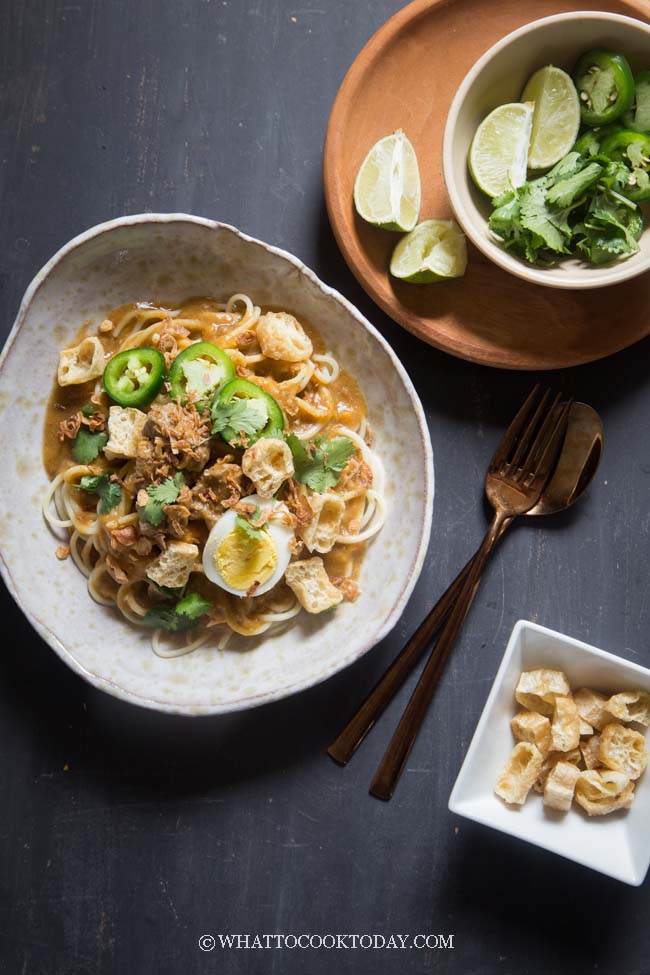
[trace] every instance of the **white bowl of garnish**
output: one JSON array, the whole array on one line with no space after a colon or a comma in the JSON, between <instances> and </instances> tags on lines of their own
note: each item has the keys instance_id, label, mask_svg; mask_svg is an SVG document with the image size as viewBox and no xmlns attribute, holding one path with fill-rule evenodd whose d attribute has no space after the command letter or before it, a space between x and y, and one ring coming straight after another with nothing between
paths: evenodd
<instances>
[{"instance_id":1,"label":"white bowl of garnish","mask_svg":"<svg viewBox=\"0 0 650 975\"><path fill-rule=\"evenodd\" d=\"M11 592L34 627L70 667L99 688L139 705L189 715L221 713L271 701L316 684L358 658L386 635L398 620L422 567L430 531L433 491L432 448L420 402L403 368L383 338L344 298L323 284L295 258L224 225L194 216L150 214L126 217L93 228L64 246L38 274L27 291L0 362L0 430L7 476L0 503L0 570Z\"/></svg>"},{"instance_id":2,"label":"white bowl of garnish","mask_svg":"<svg viewBox=\"0 0 650 975\"><path fill-rule=\"evenodd\" d=\"M496 265L529 282L564 289L596 288L625 281L650 269L649 206L639 189L648 183L650 168L650 135L641 131L645 124L635 105L635 84L650 67L650 24L604 11L578 11L535 20L501 39L476 62L459 87L448 113L443 146L443 171L451 205L466 235ZM609 138L620 127L627 133L635 126L638 130L631 143ZM612 55L622 62L622 75L609 87ZM554 157L552 144L559 131L565 133L565 142ZM644 79L637 88L644 103L648 93ZM596 60L583 64L583 57L593 53Z\"/></svg>"},{"instance_id":3,"label":"white bowl of garnish","mask_svg":"<svg viewBox=\"0 0 650 975\"><path fill-rule=\"evenodd\" d=\"M515 626L449 800L450 811L533 844L636 887L643 882L650 864L650 784L647 771L650 715L650 669L536 624L520 620Z\"/></svg>"}]
</instances>

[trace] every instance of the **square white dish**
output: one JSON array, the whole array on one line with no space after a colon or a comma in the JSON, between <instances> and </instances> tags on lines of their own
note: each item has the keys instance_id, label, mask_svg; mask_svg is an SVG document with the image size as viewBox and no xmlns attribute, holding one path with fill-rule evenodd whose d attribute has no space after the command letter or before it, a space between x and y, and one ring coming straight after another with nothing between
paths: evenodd
<instances>
[{"instance_id":1,"label":"square white dish","mask_svg":"<svg viewBox=\"0 0 650 975\"><path fill-rule=\"evenodd\" d=\"M508 807L494 794L494 784L514 745L509 723L517 709L514 692L521 671L542 668L560 669L566 674L573 690L585 686L611 694L623 690L641 689L650 692L650 670L557 632L527 621L518 621L514 628L464 761L448 801L451 812L531 843L633 886L641 886L650 865L650 785L647 772L638 780L633 808L606 816L589 818L575 805L564 815L545 810L541 797L533 792L521 808Z\"/></svg>"}]
</instances>

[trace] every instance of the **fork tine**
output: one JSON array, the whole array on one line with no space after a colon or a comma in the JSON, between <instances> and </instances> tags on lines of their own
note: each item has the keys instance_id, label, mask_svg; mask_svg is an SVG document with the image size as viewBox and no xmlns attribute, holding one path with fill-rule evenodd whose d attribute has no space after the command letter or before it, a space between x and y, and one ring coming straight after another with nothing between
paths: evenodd
<instances>
[{"instance_id":1,"label":"fork tine","mask_svg":"<svg viewBox=\"0 0 650 975\"><path fill-rule=\"evenodd\" d=\"M568 424L569 414L573 400L569 400L563 405L554 427L547 439L546 444L540 447L540 455L532 472L532 481L544 484L548 479L557 461L562 445Z\"/></svg>"},{"instance_id":2,"label":"fork tine","mask_svg":"<svg viewBox=\"0 0 650 975\"><path fill-rule=\"evenodd\" d=\"M506 430L490 462L490 469L497 471L506 461L516 443L520 433L526 425L534 409L540 390L540 383L534 387Z\"/></svg>"},{"instance_id":3,"label":"fork tine","mask_svg":"<svg viewBox=\"0 0 650 975\"><path fill-rule=\"evenodd\" d=\"M544 422L543 427L536 438L525 463L509 478L513 483L520 484L527 488L533 488L548 479L553 468L557 461L568 423L568 418L572 401L560 405L559 410L555 403Z\"/></svg>"},{"instance_id":4,"label":"fork tine","mask_svg":"<svg viewBox=\"0 0 650 975\"><path fill-rule=\"evenodd\" d=\"M538 406L526 427L517 444L515 452L511 459L507 465L507 470L514 473L518 467L522 466L522 459L524 456L529 457L531 444L535 442L533 438L539 428L539 424L542 417L548 418L549 413L548 402L551 395L550 389L546 389Z\"/></svg>"},{"instance_id":5,"label":"fork tine","mask_svg":"<svg viewBox=\"0 0 650 975\"><path fill-rule=\"evenodd\" d=\"M530 473L545 447L548 439L554 429L559 417L558 409L561 399L561 394L556 394L550 406L546 407L544 417L534 434L525 445L525 450L518 451L519 456L513 462L510 469L515 480L522 480ZM542 416L541 410L537 410L539 420ZM546 397L544 404L546 406Z\"/></svg>"},{"instance_id":6,"label":"fork tine","mask_svg":"<svg viewBox=\"0 0 650 975\"><path fill-rule=\"evenodd\" d=\"M539 430L539 434L531 445L529 450L521 466L530 471L535 465L540 458L545 448L547 439L550 435L556 424L561 417L565 404L561 402L561 394L557 394L549 407L545 418Z\"/></svg>"}]
</instances>

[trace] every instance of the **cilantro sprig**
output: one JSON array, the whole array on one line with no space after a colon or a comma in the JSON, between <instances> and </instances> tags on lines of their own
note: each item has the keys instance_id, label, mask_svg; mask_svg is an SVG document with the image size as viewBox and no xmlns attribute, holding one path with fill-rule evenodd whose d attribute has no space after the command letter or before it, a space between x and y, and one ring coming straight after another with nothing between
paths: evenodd
<instances>
[{"instance_id":1,"label":"cilantro sprig","mask_svg":"<svg viewBox=\"0 0 650 975\"><path fill-rule=\"evenodd\" d=\"M121 489L118 484L110 480L108 474L100 475L85 475L81 478L78 486L83 490L97 495L100 499L99 513L103 515L107 514L120 503L122 496Z\"/></svg>"},{"instance_id":2,"label":"cilantro sprig","mask_svg":"<svg viewBox=\"0 0 650 975\"><path fill-rule=\"evenodd\" d=\"M198 624L203 616L211 610L212 604L197 592L189 592L174 604L169 602L154 606L148 610L143 618L143 624L148 627L165 629L170 632L181 632L190 629Z\"/></svg>"},{"instance_id":3,"label":"cilantro sprig","mask_svg":"<svg viewBox=\"0 0 650 975\"><path fill-rule=\"evenodd\" d=\"M211 406L212 430L213 435L220 434L228 442L233 442L246 437L257 435L268 423L269 417L267 405L262 399L244 398L235 398L225 402L216 397Z\"/></svg>"},{"instance_id":4,"label":"cilantro sprig","mask_svg":"<svg viewBox=\"0 0 650 975\"><path fill-rule=\"evenodd\" d=\"M303 441L294 434L289 434L286 439L292 454L294 466L294 475L297 480L318 493L325 492L338 483L340 475L356 448L353 442L345 437L336 437L330 440L320 436L308 443Z\"/></svg>"},{"instance_id":5,"label":"cilantro sprig","mask_svg":"<svg viewBox=\"0 0 650 975\"><path fill-rule=\"evenodd\" d=\"M140 514L143 520L155 527L159 527L164 519L164 505L175 503L184 484L184 475L178 471L172 478L165 479L161 484L149 486L146 490L148 497L147 504L140 508Z\"/></svg>"},{"instance_id":6,"label":"cilantro sprig","mask_svg":"<svg viewBox=\"0 0 650 975\"><path fill-rule=\"evenodd\" d=\"M547 173L503 194L493 201L494 209L489 220L489 227L507 249L515 251L531 263L550 265L556 263L560 256L578 250L590 263L599 264L636 253L640 247L637 242L642 229L642 218L640 208L621 193L628 181L629 172L626 166L599 154L587 156L573 150Z\"/></svg>"},{"instance_id":7,"label":"cilantro sprig","mask_svg":"<svg viewBox=\"0 0 650 975\"><path fill-rule=\"evenodd\" d=\"M72 454L75 461L80 464L88 464L95 460L108 441L108 434L105 432L92 432L82 425L78 431L72 443Z\"/></svg>"}]
</instances>

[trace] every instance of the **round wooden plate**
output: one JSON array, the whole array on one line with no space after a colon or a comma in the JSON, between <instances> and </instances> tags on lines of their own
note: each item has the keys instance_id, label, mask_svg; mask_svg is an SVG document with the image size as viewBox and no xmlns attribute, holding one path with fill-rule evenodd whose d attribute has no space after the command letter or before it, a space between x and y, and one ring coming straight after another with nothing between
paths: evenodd
<instances>
[{"instance_id":1,"label":"round wooden plate","mask_svg":"<svg viewBox=\"0 0 650 975\"><path fill-rule=\"evenodd\" d=\"M416 0L386 23L361 51L342 83L329 120L324 152L324 186L330 221L344 258L366 292L395 320L429 344L470 361L512 369L553 369L600 359L632 344L650 333L650 273L608 288L583 291L564 291L528 284L501 270L471 247L465 278L423 287L392 280L387 268L398 236L372 227L356 216L353 204L353 183L366 153L379 138L401 127L415 146L422 179L422 218L451 216L442 174L442 138L449 105L464 75L483 52L504 35L531 20L576 9L607 10L649 21L647 0L613 0L584 4L551 0L538 0L533 9L519 0Z\"/></svg>"}]
</instances>

